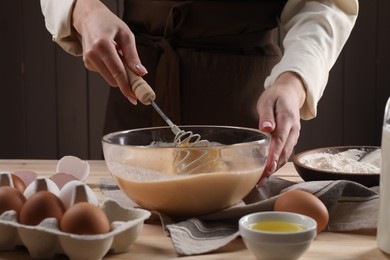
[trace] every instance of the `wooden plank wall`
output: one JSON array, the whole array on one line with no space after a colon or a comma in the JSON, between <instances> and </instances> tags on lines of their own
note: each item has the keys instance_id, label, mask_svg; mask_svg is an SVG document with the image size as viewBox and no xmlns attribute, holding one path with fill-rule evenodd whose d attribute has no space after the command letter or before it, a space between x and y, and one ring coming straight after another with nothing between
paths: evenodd
<instances>
[{"instance_id":1,"label":"wooden plank wall","mask_svg":"<svg viewBox=\"0 0 390 260\"><path fill-rule=\"evenodd\" d=\"M3 0L2 5L7 8L0 8L0 118L0 159L56 159L66 155L74 155L84 159L102 159L101 140L106 103L109 87L100 76L85 69L81 58L69 55L51 41L51 37L45 27L38 0ZM341 145L380 145L382 119L385 102L390 95L390 79L388 75L390 70L390 19L387 12L390 8L390 2L386 0L361 0L359 19L349 41L331 72L327 88L318 108L318 117L310 121L302 122L301 137L296 147L296 152L317 147ZM113 10L118 11L118 0L106 0L107 5Z\"/></svg>"},{"instance_id":2,"label":"wooden plank wall","mask_svg":"<svg viewBox=\"0 0 390 260\"><path fill-rule=\"evenodd\" d=\"M1 3L8 8L0 9L0 48L1 52L0 67L1 71L0 106L0 117L2 121L0 132L0 158L10 158L53 159L60 158L65 155L74 155L84 159L102 159L101 142L106 104L109 87L100 76L85 69L81 58L69 55L51 41L51 36L46 29L38 0L6 0ZM118 0L108 0L104 2L113 10L118 11Z\"/></svg>"}]
</instances>

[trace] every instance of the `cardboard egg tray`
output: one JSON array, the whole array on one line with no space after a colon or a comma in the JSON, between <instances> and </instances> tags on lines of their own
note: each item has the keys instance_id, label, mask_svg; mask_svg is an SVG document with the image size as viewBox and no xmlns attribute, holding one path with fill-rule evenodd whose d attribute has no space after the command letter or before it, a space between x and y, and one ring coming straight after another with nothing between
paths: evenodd
<instances>
[{"instance_id":1,"label":"cardboard egg tray","mask_svg":"<svg viewBox=\"0 0 390 260\"><path fill-rule=\"evenodd\" d=\"M113 253L122 253L129 250L141 231L145 220L152 214L147 210L132 208L124 209L115 201L107 198L101 207L107 216L111 224L111 232L99 235L77 235L63 232L59 230L57 222L55 218L50 218L43 220L38 226L30 226L17 223L16 211L6 211L0 217L0 251L7 251L14 250L18 246L26 246L31 258L40 259L54 258L54 256L62 254L67 256L71 259L102 259L108 252Z\"/></svg>"}]
</instances>

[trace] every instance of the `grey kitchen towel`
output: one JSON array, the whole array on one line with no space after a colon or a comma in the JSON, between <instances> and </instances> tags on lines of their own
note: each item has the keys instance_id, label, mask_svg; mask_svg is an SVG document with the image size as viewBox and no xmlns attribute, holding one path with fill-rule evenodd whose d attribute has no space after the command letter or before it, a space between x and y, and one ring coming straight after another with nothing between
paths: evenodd
<instances>
[{"instance_id":1,"label":"grey kitchen towel","mask_svg":"<svg viewBox=\"0 0 390 260\"><path fill-rule=\"evenodd\" d=\"M282 193L289 190L297 189L306 191L311 193L318 197L325 205L329 212L330 217L329 222L326 228L327 231L350 231L364 229L375 229L377 224L377 220L379 205L379 191L378 187L368 188L360 184L345 180L329 181L293 182L282 179L275 176L271 176L265 185L261 187L253 189L241 202L234 206L217 212L193 218L178 220L154 211L154 217L160 220L165 231L171 239L176 252L180 255L190 255L206 253L217 249L227 244L239 236L238 231L238 221L242 216L255 212L273 210L274 201ZM116 185L113 179L104 177L101 181L101 190L105 195L118 201L118 203L125 207L137 207Z\"/></svg>"}]
</instances>

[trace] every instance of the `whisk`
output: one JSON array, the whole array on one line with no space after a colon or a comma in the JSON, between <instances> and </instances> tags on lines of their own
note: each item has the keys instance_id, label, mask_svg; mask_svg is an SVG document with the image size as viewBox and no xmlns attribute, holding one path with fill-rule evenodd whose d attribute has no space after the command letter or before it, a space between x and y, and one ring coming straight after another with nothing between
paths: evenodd
<instances>
[{"instance_id":1,"label":"whisk","mask_svg":"<svg viewBox=\"0 0 390 260\"><path fill-rule=\"evenodd\" d=\"M130 85L137 98L145 105L151 105L159 114L170 127L172 131L175 135L173 144L175 148L180 148L205 147L209 146L209 141L202 139L199 134L195 134L191 131L185 131L181 129L168 118L168 117L154 101L156 96L153 90L143 78L135 74L124 64L126 69ZM174 164L177 174L193 174L199 172L204 172L214 170L221 167L222 163L219 154L218 150L202 149L180 149L174 155Z\"/></svg>"}]
</instances>

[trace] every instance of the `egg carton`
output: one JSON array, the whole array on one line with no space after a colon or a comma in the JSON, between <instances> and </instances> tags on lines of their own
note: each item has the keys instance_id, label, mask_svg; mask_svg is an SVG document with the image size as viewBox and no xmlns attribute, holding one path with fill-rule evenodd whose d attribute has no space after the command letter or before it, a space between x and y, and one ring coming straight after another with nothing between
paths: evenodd
<instances>
[{"instance_id":1,"label":"egg carton","mask_svg":"<svg viewBox=\"0 0 390 260\"><path fill-rule=\"evenodd\" d=\"M109 219L111 226L111 232L98 235L79 235L67 233L60 231L57 222L55 218L48 218L44 220L37 226L30 226L21 224L17 222L17 216L16 212L12 210L4 212L0 217L0 251L9 251L14 250L18 246L22 246L26 247L31 258L38 259L42 259L53 258L57 255L65 255L71 259L102 259L108 252L113 253L122 253L130 250L143 227L144 221L150 217L151 213L147 210L135 208L123 208L114 200L107 198L103 203L101 207Z\"/></svg>"}]
</instances>

